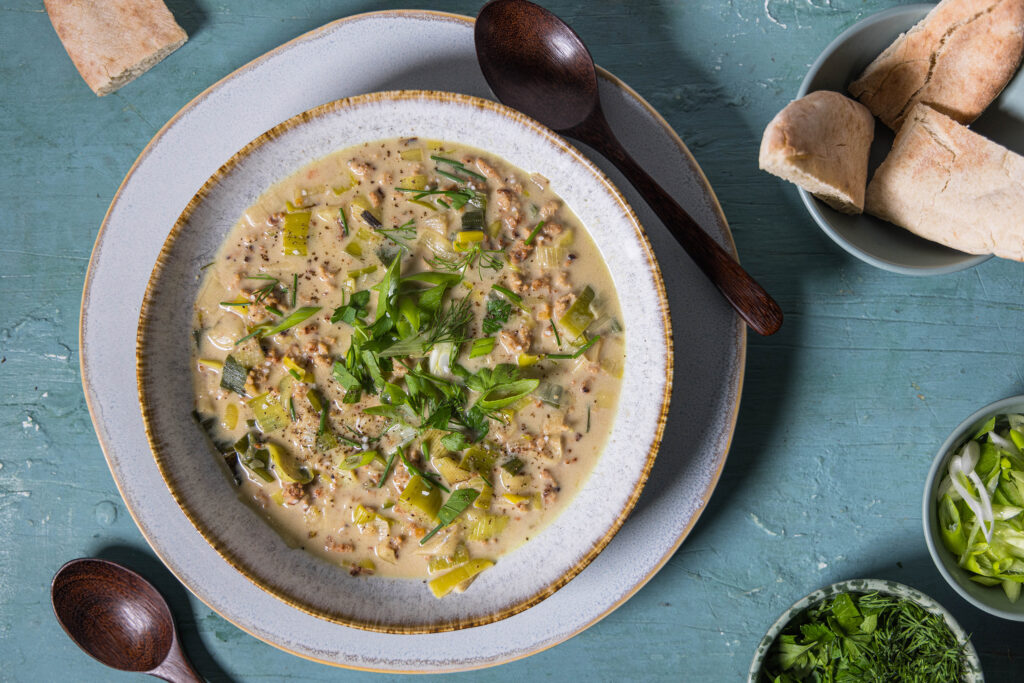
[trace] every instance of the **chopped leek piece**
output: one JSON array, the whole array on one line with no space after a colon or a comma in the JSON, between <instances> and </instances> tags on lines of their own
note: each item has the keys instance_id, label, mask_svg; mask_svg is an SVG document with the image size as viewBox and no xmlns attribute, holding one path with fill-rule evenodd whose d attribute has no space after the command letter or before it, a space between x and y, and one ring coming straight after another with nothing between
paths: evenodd
<instances>
[{"instance_id":1,"label":"chopped leek piece","mask_svg":"<svg viewBox=\"0 0 1024 683\"><path fill-rule=\"evenodd\" d=\"M469 250L474 246L484 241L485 236L482 230L476 229L465 229L465 217L464 220L464 229L457 233L453 245L456 252L465 252Z\"/></svg>"},{"instance_id":2,"label":"chopped leek piece","mask_svg":"<svg viewBox=\"0 0 1024 683\"><path fill-rule=\"evenodd\" d=\"M558 409L564 405L565 397L565 391L563 387L549 382L541 382L538 387L535 393L536 397L541 401Z\"/></svg>"},{"instance_id":3,"label":"chopped leek piece","mask_svg":"<svg viewBox=\"0 0 1024 683\"><path fill-rule=\"evenodd\" d=\"M232 431L237 427L239 412L237 404L232 402L226 406L223 417L221 421L221 427L227 431Z\"/></svg>"},{"instance_id":4,"label":"chopped leek piece","mask_svg":"<svg viewBox=\"0 0 1024 683\"><path fill-rule=\"evenodd\" d=\"M289 424L289 417L285 409L281 404L279 396L273 396L268 392L250 399L247 403L252 410L258 429L265 434L283 428Z\"/></svg>"},{"instance_id":5,"label":"chopped leek piece","mask_svg":"<svg viewBox=\"0 0 1024 683\"><path fill-rule=\"evenodd\" d=\"M357 504L352 513L352 519L353 523L359 526L370 523L378 516L361 504Z\"/></svg>"},{"instance_id":6,"label":"chopped leek piece","mask_svg":"<svg viewBox=\"0 0 1024 683\"><path fill-rule=\"evenodd\" d=\"M488 475L489 476L494 463L498 455L498 451L483 444L475 444L465 451L459 465L460 468Z\"/></svg>"},{"instance_id":7,"label":"chopped leek piece","mask_svg":"<svg viewBox=\"0 0 1024 683\"><path fill-rule=\"evenodd\" d=\"M421 148L412 148L410 149L402 150L399 155L403 160L408 161L420 162L423 158Z\"/></svg>"},{"instance_id":8,"label":"chopped leek piece","mask_svg":"<svg viewBox=\"0 0 1024 683\"><path fill-rule=\"evenodd\" d=\"M251 440L248 435L245 435L232 446L237 455L239 462L265 482L271 482L274 478L268 469L269 459L269 452L265 449L258 449L254 447Z\"/></svg>"},{"instance_id":9,"label":"chopped leek piece","mask_svg":"<svg viewBox=\"0 0 1024 683\"><path fill-rule=\"evenodd\" d=\"M430 484L427 480L418 475L413 475L403 490L399 498L400 502L419 510L432 520L436 519L441 505L441 492L439 488Z\"/></svg>"},{"instance_id":10,"label":"chopped leek piece","mask_svg":"<svg viewBox=\"0 0 1024 683\"><path fill-rule=\"evenodd\" d=\"M221 378L220 387L231 391L244 397L247 395L245 388L248 376L248 370L232 355L228 355L225 360Z\"/></svg>"},{"instance_id":11,"label":"chopped leek piece","mask_svg":"<svg viewBox=\"0 0 1024 683\"><path fill-rule=\"evenodd\" d=\"M222 361L218 361L213 359L198 359L198 365L210 368L211 369L221 371L219 370L223 370L224 364Z\"/></svg>"},{"instance_id":12,"label":"chopped leek piece","mask_svg":"<svg viewBox=\"0 0 1024 683\"><path fill-rule=\"evenodd\" d=\"M284 255L307 255L307 241L311 212L305 211L285 214L284 219L282 244Z\"/></svg>"},{"instance_id":13,"label":"chopped leek piece","mask_svg":"<svg viewBox=\"0 0 1024 683\"><path fill-rule=\"evenodd\" d=\"M480 510L489 510L493 497L493 489L489 483L482 477L478 475L470 481L468 485L479 490L481 494L473 501L473 507Z\"/></svg>"},{"instance_id":14,"label":"chopped leek piece","mask_svg":"<svg viewBox=\"0 0 1024 683\"><path fill-rule=\"evenodd\" d=\"M363 254L362 246L359 240L353 239L348 242L344 247L344 251L355 258L362 258Z\"/></svg>"},{"instance_id":15,"label":"chopped leek piece","mask_svg":"<svg viewBox=\"0 0 1024 683\"><path fill-rule=\"evenodd\" d=\"M308 469L300 465L289 452L277 444L267 442L267 449L279 478L284 482L306 484L312 481L313 475Z\"/></svg>"},{"instance_id":16,"label":"chopped leek piece","mask_svg":"<svg viewBox=\"0 0 1024 683\"><path fill-rule=\"evenodd\" d=\"M433 574L451 569L466 563L470 558L469 554L464 545L460 543L451 554L445 555L436 555L431 557L428 562L428 569L429 573Z\"/></svg>"},{"instance_id":17,"label":"chopped leek piece","mask_svg":"<svg viewBox=\"0 0 1024 683\"><path fill-rule=\"evenodd\" d=\"M560 319L558 324L562 330L566 332L570 340L579 338L593 321L595 317L590 309L590 305L595 295L594 290L588 285L579 295L573 303Z\"/></svg>"},{"instance_id":18,"label":"chopped leek piece","mask_svg":"<svg viewBox=\"0 0 1024 683\"><path fill-rule=\"evenodd\" d=\"M522 502L530 500L530 497L521 495L513 494L504 494L502 497L507 501L513 505L517 505Z\"/></svg>"},{"instance_id":19,"label":"chopped leek piece","mask_svg":"<svg viewBox=\"0 0 1024 683\"><path fill-rule=\"evenodd\" d=\"M371 463L379 456L376 450L370 450L347 456L338 466L339 470L353 470Z\"/></svg>"},{"instance_id":20,"label":"chopped leek piece","mask_svg":"<svg viewBox=\"0 0 1024 683\"><path fill-rule=\"evenodd\" d=\"M473 559L445 574L431 580L428 584L431 591L436 598L441 598L448 594L460 584L471 579L484 570L494 565L493 561L479 558Z\"/></svg>"},{"instance_id":21,"label":"chopped leek piece","mask_svg":"<svg viewBox=\"0 0 1024 683\"><path fill-rule=\"evenodd\" d=\"M251 369L263 364L266 360L266 356L261 347L258 340L254 339L250 339L236 345L232 352L232 354L239 363L247 369Z\"/></svg>"},{"instance_id":22,"label":"chopped leek piece","mask_svg":"<svg viewBox=\"0 0 1024 683\"><path fill-rule=\"evenodd\" d=\"M479 238L472 241L479 242L484 239L484 214L483 209L475 208L473 209L468 209L463 213L461 221L461 228L462 232L474 232L479 233Z\"/></svg>"},{"instance_id":23,"label":"chopped leek piece","mask_svg":"<svg viewBox=\"0 0 1024 683\"><path fill-rule=\"evenodd\" d=\"M531 354L520 353L517 358L517 363L519 367L529 367L535 365L540 360L540 356Z\"/></svg>"},{"instance_id":24,"label":"chopped leek piece","mask_svg":"<svg viewBox=\"0 0 1024 683\"><path fill-rule=\"evenodd\" d=\"M289 356L286 356L282 362L289 374L297 380L304 383L311 383L315 380L312 372L304 368Z\"/></svg>"},{"instance_id":25,"label":"chopped leek piece","mask_svg":"<svg viewBox=\"0 0 1024 683\"><path fill-rule=\"evenodd\" d=\"M522 470L525 464L520 458L513 456L512 458L501 465L503 470L514 476L519 474Z\"/></svg>"},{"instance_id":26,"label":"chopped leek piece","mask_svg":"<svg viewBox=\"0 0 1024 683\"><path fill-rule=\"evenodd\" d=\"M444 480L449 484L453 485L460 482L466 481L472 477L471 472L461 468L452 458L446 457L436 458L431 461Z\"/></svg>"},{"instance_id":27,"label":"chopped leek piece","mask_svg":"<svg viewBox=\"0 0 1024 683\"><path fill-rule=\"evenodd\" d=\"M474 358L490 354L493 350L496 344L496 339L493 337L485 337L483 338L475 339L472 344L470 349L469 358Z\"/></svg>"},{"instance_id":28,"label":"chopped leek piece","mask_svg":"<svg viewBox=\"0 0 1024 683\"><path fill-rule=\"evenodd\" d=\"M475 541L484 541L499 536L507 525L509 520L508 516L498 515L483 514L476 521L470 529L467 535L468 540Z\"/></svg>"}]
</instances>

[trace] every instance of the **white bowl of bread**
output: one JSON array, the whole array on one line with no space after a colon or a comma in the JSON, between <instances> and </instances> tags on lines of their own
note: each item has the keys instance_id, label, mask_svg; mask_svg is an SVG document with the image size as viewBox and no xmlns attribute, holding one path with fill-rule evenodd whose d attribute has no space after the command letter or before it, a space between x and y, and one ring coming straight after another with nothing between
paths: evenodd
<instances>
[{"instance_id":1,"label":"white bowl of bread","mask_svg":"<svg viewBox=\"0 0 1024 683\"><path fill-rule=\"evenodd\" d=\"M1024 56L1024 0L945 0L937 5L912 5L881 12L854 25L830 44L811 68L795 99L767 125L760 150L760 168L799 185L801 197L815 221L840 246L867 263L895 272L917 275L949 273L977 265L993 255L1024 262L1024 120L1013 117L1024 110L1024 81L1007 89Z\"/></svg>"}]
</instances>

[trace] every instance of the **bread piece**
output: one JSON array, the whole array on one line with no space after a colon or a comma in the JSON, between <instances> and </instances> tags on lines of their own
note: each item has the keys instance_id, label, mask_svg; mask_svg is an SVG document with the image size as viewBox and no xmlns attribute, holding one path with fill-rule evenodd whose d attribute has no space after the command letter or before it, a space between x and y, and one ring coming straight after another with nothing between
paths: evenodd
<instances>
[{"instance_id":1,"label":"bread piece","mask_svg":"<svg viewBox=\"0 0 1024 683\"><path fill-rule=\"evenodd\" d=\"M91 89L99 96L110 93L139 76L187 41L187 36L161 0L44 0L45 7L58 36L79 72Z\"/></svg>"},{"instance_id":2,"label":"bread piece","mask_svg":"<svg viewBox=\"0 0 1024 683\"><path fill-rule=\"evenodd\" d=\"M991 254L1024 262L1024 158L987 139L926 105L919 104L911 112L897 135L891 152L876 172L867 189L866 212L903 227L925 238L971 254Z\"/></svg>"},{"instance_id":3,"label":"bread piece","mask_svg":"<svg viewBox=\"0 0 1024 683\"><path fill-rule=\"evenodd\" d=\"M759 168L798 185L842 213L859 214L863 209L869 153L874 133L874 119L865 107L837 92L817 91L790 103L769 123L763 135L759 156Z\"/></svg>"},{"instance_id":4,"label":"bread piece","mask_svg":"<svg viewBox=\"0 0 1024 683\"><path fill-rule=\"evenodd\" d=\"M898 131L906 114L918 103L924 103L964 124L973 122L999 94L1014 74L1024 53L1024 0L943 0L926 17L879 55L849 87L849 91L863 103L891 129Z\"/></svg>"}]
</instances>

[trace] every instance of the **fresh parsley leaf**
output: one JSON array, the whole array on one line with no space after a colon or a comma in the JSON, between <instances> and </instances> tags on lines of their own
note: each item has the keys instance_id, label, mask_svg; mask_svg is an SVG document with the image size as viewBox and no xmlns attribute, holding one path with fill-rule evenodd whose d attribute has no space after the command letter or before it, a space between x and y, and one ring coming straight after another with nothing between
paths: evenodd
<instances>
[{"instance_id":1,"label":"fresh parsley leaf","mask_svg":"<svg viewBox=\"0 0 1024 683\"><path fill-rule=\"evenodd\" d=\"M465 435L459 432L452 432L442 437L440 441L443 446L450 451L461 451L468 447L469 443Z\"/></svg>"},{"instance_id":2,"label":"fresh parsley leaf","mask_svg":"<svg viewBox=\"0 0 1024 683\"><path fill-rule=\"evenodd\" d=\"M508 300L493 298L488 300L486 308L486 313L482 323L482 329L485 334L490 335L495 333L501 330L510 317L512 309L512 305Z\"/></svg>"}]
</instances>

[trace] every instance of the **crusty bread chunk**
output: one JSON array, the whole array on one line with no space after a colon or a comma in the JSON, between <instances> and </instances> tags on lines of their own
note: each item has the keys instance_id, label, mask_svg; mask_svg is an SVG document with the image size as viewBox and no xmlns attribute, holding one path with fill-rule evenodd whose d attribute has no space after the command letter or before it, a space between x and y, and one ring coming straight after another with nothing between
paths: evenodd
<instances>
[{"instance_id":1,"label":"crusty bread chunk","mask_svg":"<svg viewBox=\"0 0 1024 683\"><path fill-rule=\"evenodd\" d=\"M989 140L926 105L918 104L910 113L896 137L893 148L867 187L866 211L905 228L925 238L971 254L990 254L1024 262L1024 158Z\"/></svg>"},{"instance_id":2,"label":"crusty bread chunk","mask_svg":"<svg viewBox=\"0 0 1024 683\"><path fill-rule=\"evenodd\" d=\"M1014 74L1024 53L1024 0L943 0L926 17L879 55L849 87L849 91L863 103L891 129L898 131L907 113L918 103L924 103L964 124L973 122L999 94Z\"/></svg>"},{"instance_id":3,"label":"crusty bread chunk","mask_svg":"<svg viewBox=\"0 0 1024 683\"><path fill-rule=\"evenodd\" d=\"M91 89L99 96L110 93L139 76L187 41L187 35L161 0L44 0L45 7L58 36L79 72Z\"/></svg>"},{"instance_id":4,"label":"crusty bread chunk","mask_svg":"<svg viewBox=\"0 0 1024 683\"><path fill-rule=\"evenodd\" d=\"M817 91L792 102L774 117L764 132L759 155L759 168L798 185L841 212L849 214L860 214L863 210L869 153L874 133L874 121L870 112L862 105L837 92Z\"/></svg>"}]
</instances>

